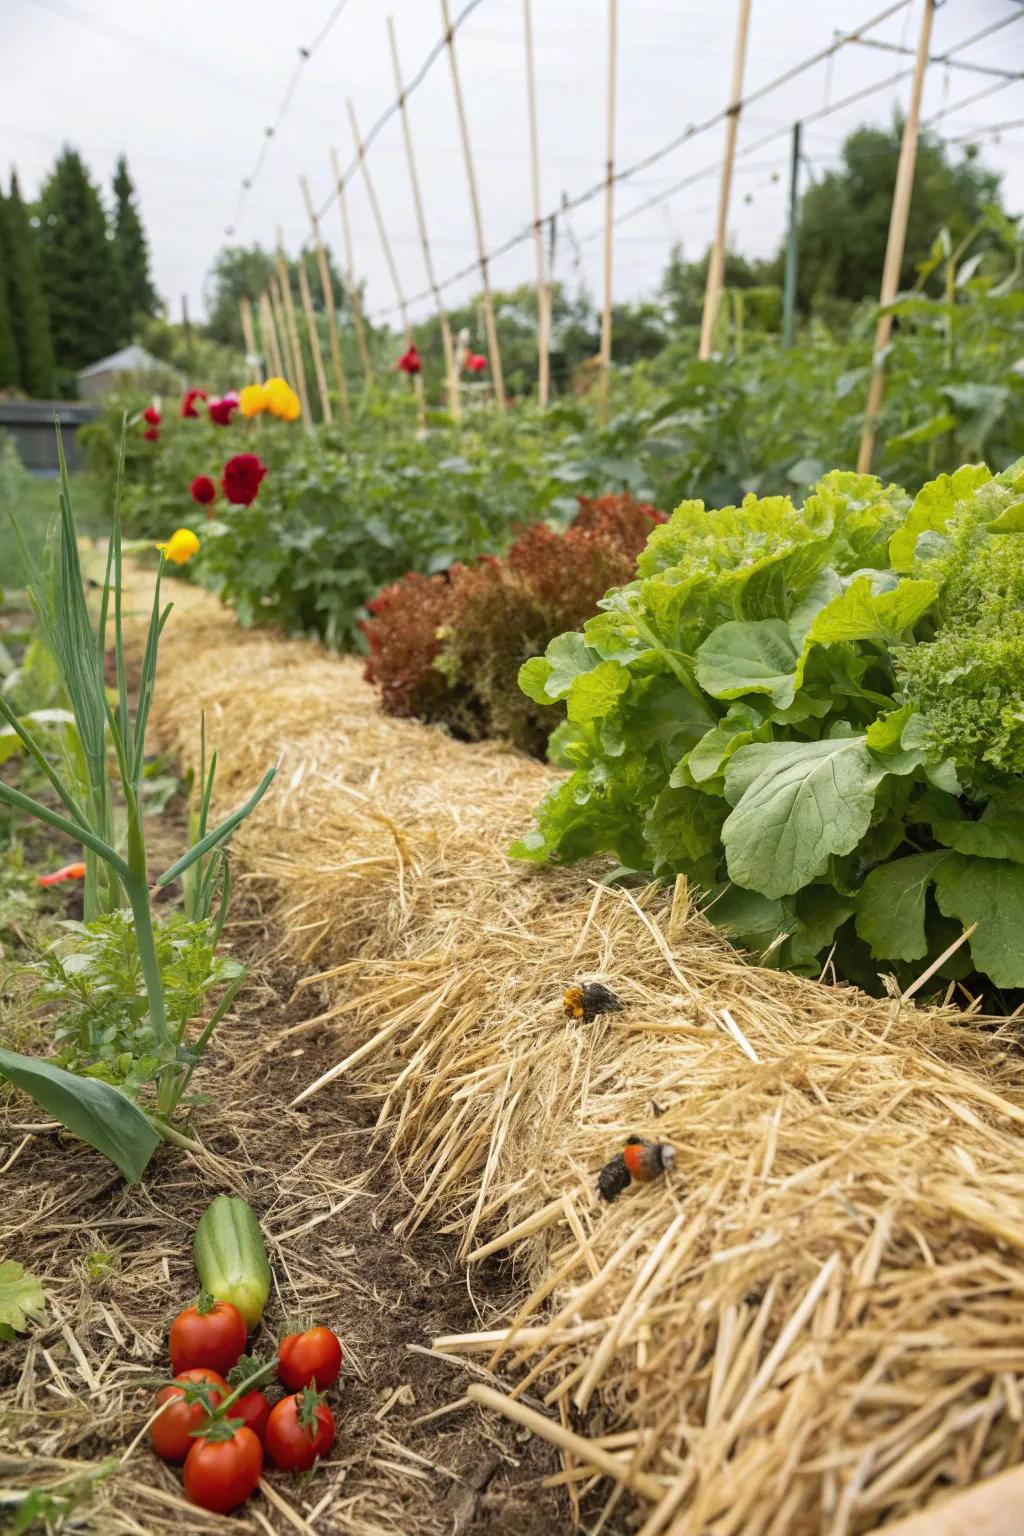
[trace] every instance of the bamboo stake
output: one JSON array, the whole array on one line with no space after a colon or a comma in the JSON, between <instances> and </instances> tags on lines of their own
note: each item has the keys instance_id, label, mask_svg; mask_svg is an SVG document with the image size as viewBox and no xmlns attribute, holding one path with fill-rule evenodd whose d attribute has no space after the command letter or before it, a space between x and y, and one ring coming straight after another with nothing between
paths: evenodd
<instances>
[{"instance_id":1,"label":"bamboo stake","mask_svg":"<svg viewBox=\"0 0 1024 1536\"><path fill-rule=\"evenodd\" d=\"M263 342L264 352L271 375L281 376L283 371L280 347L275 326L273 309L269 289L265 289L259 300L261 334Z\"/></svg>"},{"instance_id":2,"label":"bamboo stake","mask_svg":"<svg viewBox=\"0 0 1024 1536\"><path fill-rule=\"evenodd\" d=\"M882 404L884 389L884 353L892 335L893 317L888 308L894 301L899 285L914 178L924 80L929 52L936 0L925 0L907 115L905 121L894 191L880 294L881 311L876 328L872 368L857 466L859 473L869 473L875 445L875 423Z\"/></svg>"},{"instance_id":3,"label":"bamboo stake","mask_svg":"<svg viewBox=\"0 0 1024 1536\"><path fill-rule=\"evenodd\" d=\"M703 309L698 358L705 361L710 357L714 330L724 277L728 214L740 112L751 6L751 0L740 0L727 121L726 138L721 177L715 238L709 263Z\"/></svg>"},{"instance_id":4,"label":"bamboo stake","mask_svg":"<svg viewBox=\"0 0 1024 1536\"><path fill-rule=\"evenodd\" d=\"M309 282L304 261L300 253L298 270L300 293L307 329L320 402L323 422L328 423L332 422L332 415L320 338L316 323Z\"/></svg>"},{"instance_id":5,"label":"bamboo stake","mask_svg":"<svg viewBox=\"0 0 1024 1536\"><path fill-rule=\"evenodd\" d=\"M373 388L373 371L363 321L361 302L356 282L350 224L348 214L345 186L338 163L336 153L332 146L329 153L337 192L342 225L349 301L351 306L354 326L363 367L367 392Z\"/></svg>"},{"instance_id":6,"label":"bamboo stake","mask_svg":"<svg viewBox=\"0 0 1024 1536\"><path fill-rule=\"evenodd\" d=\"M429 284L432 289L440 324L445 363L449 405L453 418L457 423L461 418L461 395L453 341L449 318L437 281L430 248L402 77L393 20L389 15L387 23L395 84L400 108L406 153L420 240Z\"/></svg>"},{"instance_id":7,"label":"bamboo stake","mask_svg":"<svg viewBox=\"0 0 1024 1536\"><path fill-rule=\"evenodd\" d=\"M312 422L306 377L283 243L282 231L277 229L277 264L279 285L281 290L296 381L304 418L308 430L312 429Z\"/></svg>"},{"instance_id":8,"label":"bamboo stake","mask_svg":"<svg viewBox=\"0 0 1024 1536\"><path fill-rule=\"evenodd\" d=\"M278 357L281 377L286 377L294 371L293 361L289 359L289 339L284 310L283 299L276 274L271 275L269 285L274 325L278 346Z\"/></svg>"},{"instance_id":9,"label":"bamboo stake","mask_svg":"<svg viewBox=\"0 0 1024 1536\"><path fill-rule=\"evenodd\" d=\"M242 330L247 356L251 358L250 367L254 382L258 384L263 383L263 373L259 358L253 322L251 304L247 296L242 296L239 301Z\"/></svg>"},{"instance_id":10,"label":"bamboo stake","mask_svg":"<svg viewBox=\"0 0 1024 1536\"><path fill-rule=\"evenodd\" d=\"M605 228L604 237L604 290L599 358L600 373L599 396L602 412L607 408L610 378L612 331L611 307L612 303L614 178L617 28L617 0L609 0L608 17L608 59L606 149Z\"/></svg>"},{"instance_id":11,"label":"bamboo stake","mask_svg":"<svg viewBox=\"0 0 1024 1536\"><path fill-rule=\"evenodd\" d=\"M322 240L319 222L312 200L306 176L300 176L300 184L313 234L322 294L328 321L328 331L333 370L338 390L341 415L346 425L351 419L350 401L347 378L344 370L336 308L327 253Z\"/></svg>"},{"instance_id":12,"label":"bamboo stake","mask_svg":"<svg viewBox=\"0 0 1024 1536\"><path fill-rule=\"evenodd\" d=\"M474 224L483 292L483 306L486 332L496 399L500 410L504 411L506 407L503 372L490 285L488 263L465 109L458 70L448 0L440 0L442 17L445 30L453 87Z\"/></svg>"},{"instance_id":13,"label":"bamboo stake","mask_svg":"<svg viewBox=\"0 0 1024 1536\"><path fill-rule=\"evenodd\" d=\"M365 147L359 131L352 101L348 99L346 104L358 160L374 220L394 289L402 320L406 349L413 345L413 337L403 288L365 154ZM420 428L425 428L425 405L422 373L412 375Z\"/></svg>"},{"instance_id":14,"label":"bamboo stake","mask_svg":"<svg viewBox=\"0 0 1024 1536\"><path fill-rule=\"evenodd\" d=\"M537 277L538 329L538 399L542 409L548 404L550 385L550 332L551 296L546 277L541 214L540 181L531 0L523 0L531 164L532 204Z\"/></svg>"}]
</instances>

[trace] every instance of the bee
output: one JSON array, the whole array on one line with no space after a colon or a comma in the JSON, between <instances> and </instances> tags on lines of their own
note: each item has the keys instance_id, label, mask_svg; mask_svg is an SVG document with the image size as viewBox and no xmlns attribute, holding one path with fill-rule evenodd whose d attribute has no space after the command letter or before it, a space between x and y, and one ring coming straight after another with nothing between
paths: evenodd
<instances>
[{"instance_id":1,"label":"bee","mask_svg":"<svg viewBox=\"0 0 1024 1536\"><path fill-rule=\"evenodd\" d=\"M674 1149L668 1144L650 1141L637 1136L629 1136L621 1152L615 1155L600 1171L597 1184L600 1197L611 1203L633 1182L644 1183L649 1182L673 1166L676 1154Z\"/></svg>"},{"instance_id":2,"label":"bee","mask_svg":"<svg viewBox=\"0 0 1024 1536\"><path fill-rule=\"evenodd\" d=\"M570 985L563 994L563 1010L567 1018L579 1021L590 1022L600 1014L621 1011L622 1005L618 998L607 988L599 983L581 984Z\"/></svg>"}]
</instances>

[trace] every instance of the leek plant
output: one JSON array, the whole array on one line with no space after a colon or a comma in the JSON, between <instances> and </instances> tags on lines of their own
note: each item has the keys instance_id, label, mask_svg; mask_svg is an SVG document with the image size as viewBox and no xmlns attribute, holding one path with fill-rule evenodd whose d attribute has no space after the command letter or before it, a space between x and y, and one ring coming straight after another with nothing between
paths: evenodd
<instances>
[{"instance_id":1,"label":"leek plant","mask_svg":"<svg viewBox=\"0 0 1024 1536\"><path fill-rule=\"evenodd\" d=\"M188 918L209 923L214 944L220 937L230 891L225 846L235 828L250 814L268 788L276 770L270 769L247 802L213 828L208 826L216 759L205 765L205 726L199 814L190 825L189 844L182 856L150 882L143 826L143 782L146 731L153 702L160 635L171 609L160 605L164 555L157 571L135 709L130 706L124 653L122 540L119 516L121 475L96 624L92 621L85 595L67 470L58 429L60 506L55 545L46 570L31 556L12 519L30 578L30 596L42 638L54 656L76 722L78 746L58 766L47 756L28 723L0 696L0 713L44 775L63 809L57 809L0 780L0 801L65 834L83 848L85 865L85 925L113 912L130 909L139 968L144 981L155 1062L153 1108L135 1102L115 1085L61 1069L48 1061L0 1049L0 1074L25 1090L64 1124L114 1160L130 1180L138 1181L159 1140L186 1141L170 1122L191 1079L197 1059L241 984L237 976L195 1043L183 1038L188 1021L171 1025L155 933L149 886L164 887L182 876L186 886ZM106 641L112 620L116 684L108 693L105 678ZM115 805L124 830L122 839L115 830Z\"/></svg>"}]
</instances>

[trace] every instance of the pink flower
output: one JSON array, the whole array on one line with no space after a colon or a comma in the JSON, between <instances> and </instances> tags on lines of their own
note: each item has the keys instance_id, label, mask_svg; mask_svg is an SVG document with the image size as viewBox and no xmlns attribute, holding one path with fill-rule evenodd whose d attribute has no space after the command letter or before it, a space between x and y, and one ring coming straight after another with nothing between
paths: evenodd
<instances>
[{"instance_id":1,"label":"pink flower","mask_svg":"<svg viewBox=\"0 0 1024 1536\"><path fill-rule=\"evenodd\" d=\"M160 434L158 428L154 427L148 427L143 434L144 438L148 441L155 441L159 439Z\"/></svg>"},{"instance_id":2,"label":"pink flower","mask_svg":"<svg viewBox=\"0 0 1024 1536\"><path fill-rule=\"evenodd\" d=\"M405 372L411 376L418 374L422 371L422 363L420 355L414 344L410 344L406 352L401 356L396 365L398 369Z\"/></svg>"},{"instance_id":3,"label":"pink flower","mask_svg":"<svg viewBox=\"0 0 1024 1536\"><path fill-rule=\"evenodd\" d=\"M488 365L487 358L482 355L470 353L465 360L465 367L472 373L479 374L485 371Z\"/></svg>"},{"instance_id":4,"label":"pink flower","mask_svg":"<svg viewBox=\"0 0 1024 1536\"><path fill-rule=\"evenodd\" d=\"M142 414L144 421L151 426L155 427L160 425L161 419L160 413L155 406L151 405L144 410Z\"/></svg>"}]
</instances>

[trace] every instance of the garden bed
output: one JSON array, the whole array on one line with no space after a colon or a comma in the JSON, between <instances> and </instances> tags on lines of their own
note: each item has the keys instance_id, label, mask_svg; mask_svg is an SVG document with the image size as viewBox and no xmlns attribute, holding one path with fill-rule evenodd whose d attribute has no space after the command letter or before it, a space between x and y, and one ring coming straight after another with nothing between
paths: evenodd
<instances>
[{"instance_id":1,"label":"garden bed","mask_svg":"<svg viewBox=\"0 0 1024 1536\"><path fill-rule=\"evenodd\" d=\"M208 596L185 588L165 637L154 730L189 761L203 707L221 747L219 794L226 809L278 753L282 763L273 795L236 836L236 864L262 911L273 953L300 971L298 997L316 996L315 1014L261 1035L260 1052L290 1097L294 1124L331 1125L358 1097L375 1105L377 1133L361 1137L363 1160L394 1156L393 1171L412 1201L398 1237L436 1223L457 1242L473 1295L487 1254L511 1254L517 1282L503 1313L470 1332L447 1328L439 1350L505 1372L506 1393L545 1405L531 1425L563 1447L563 1479L574 1497L602 1475L613 1524L635 1499L643 1533L861 1533L1018 1461L1024 1452L1024 1287L1015 1264L1024 1236L1018 1213L1024 1107L1015 1021L986 1025L746 966L694 913L685 889L612 889L587 879L604 871L522 870L503 855L551 778L546 768L493 745L465 746L434 730L380 716L355 663L273 635L243 632ZM671 1177L603 1207L593 1193L597 1171L632 1132L671 1143L677 1157ZM583 1025L564 1019L561 990L575 978L600 978L621 996L624 1012Z\"/></svg>"}]
</instances>

